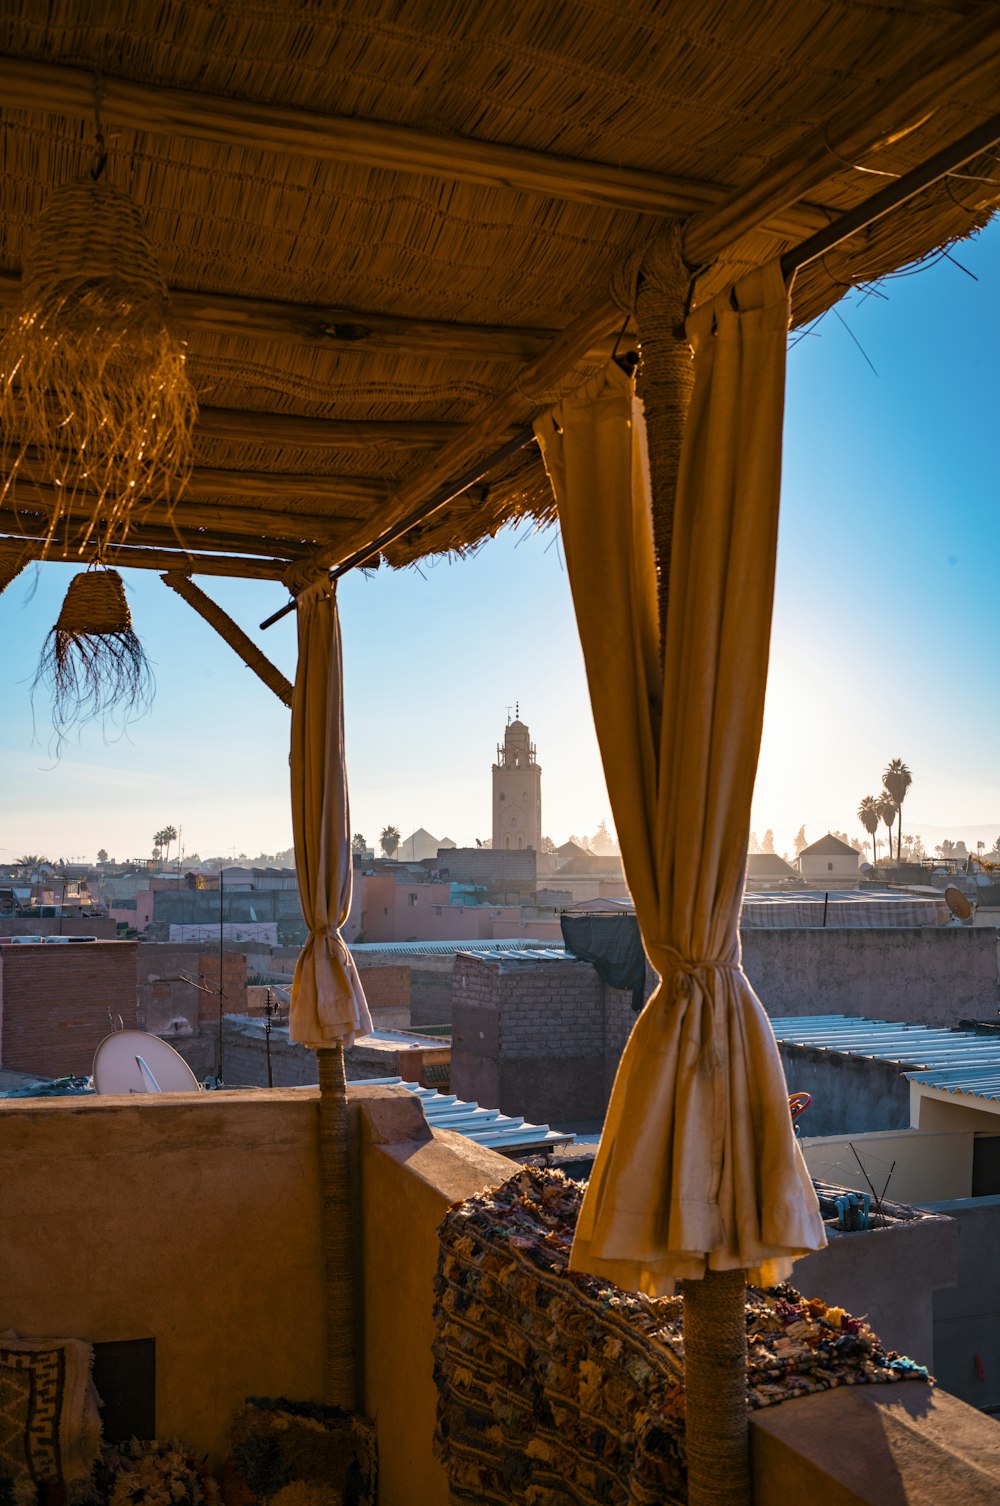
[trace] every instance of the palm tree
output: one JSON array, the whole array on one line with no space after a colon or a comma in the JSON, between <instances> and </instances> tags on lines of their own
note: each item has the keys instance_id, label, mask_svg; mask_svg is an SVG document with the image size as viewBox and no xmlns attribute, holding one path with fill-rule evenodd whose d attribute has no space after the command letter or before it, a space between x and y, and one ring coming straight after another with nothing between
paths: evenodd
<instances>
[{"instance_id":1,"label":"palm tree","mask_svg":"<svg viewBox=\"0 0 1000 1506\"><path fill-rule=\"evenodd\" d=\"M391 858L398 848L401 838L400 830L394 825L387 825L380 834L380 844L386 857Z\"/></svg>"},{"instance_id":2,"label":"palm tree","mask_svg":"<svg viewBox=\"0 0 1000 1506\"><path fill-rule=\"evenodd\" d=\"M875 837L881 817L879 802L871 795L867 795L861 800L857 813L858 817L871 837L873 845L873 864L877 867L877 855Z\"/></svg>"},{"instance_id":3,"label":"palm tree","mask_svg":"<svg viewBox=\"0 0 1000 1506\"><path fill-rule=\"evenodd\" d=\"M159 834L166 849L164 859L165 863L169 861L169 850L171 843L177 839L177 830L171 825L166 825Z\"/></svg>"},{"instance_id":4,"label":"palm tree","mask_svg":"<svg viewBox=\"0 0 1000 1506\"><path fill-rule=\"evenodd\" d=\"M34 854L26 854L14 860L14 867L36 868L43 864L47 864L51 861L46 857Z\"/></svg>"},{"instance_id":5,"label":"palm tree","mask_svg":"<svg viewBox=\"0 0 1000 1506\"><path fill-rule=\"evenodd\" d=\"M900 856L902 832L901 813L902 804L912 780L912 774L908 767L902 760L897 758L890 761L883 776L884 788L900 814L900 822L897 838L897 860Z\"/></svg>"},{"instance_id":6,"label":"palm tree","mask_svg":"<svg viewBox=\"0 0 1000 1506\"><path fill-rule=\"evenodd\" d=\"M888 792L884 791L878 803L879 814L889 831L889 856L891 862L892 856L892 825L898 813L898 808Z\"/></svg>"}]
</instances>

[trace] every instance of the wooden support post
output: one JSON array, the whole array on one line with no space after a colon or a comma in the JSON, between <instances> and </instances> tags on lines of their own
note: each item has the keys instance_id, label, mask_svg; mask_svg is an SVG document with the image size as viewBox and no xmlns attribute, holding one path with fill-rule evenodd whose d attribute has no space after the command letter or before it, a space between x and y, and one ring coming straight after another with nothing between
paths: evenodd
<instances>
[{"instance_id":1,"label":"wooden support post","mask_svg":"<svg viewBox=\"0 0 1000 1506\"><path fill-rule=\"evenodd\" d=\"M688 1506L750 1506L749 1426L746 1399L745 1281L743 1271L720 1273L708 1271L702 1280L683 1282ZM653 243L643 262L635 311L642 343L642 359L637 378L646 413L654 544L658 576L661 658L666 640L673 525L682 446L693 385L693 360L683 329L690 279L682 257L680 230L676 227Z\"/></svg>"},{"instance_id":2,"label":"wooden support post","mask_svg":"<svg viewBox=\"0 0 1000 1506\"><path fill-rule=\"evenodd\" d=\"M319 1154L322 1204L322 1229L325 1287L324 1401L352 1413L357 1410L358 1390L356 1350L357 1290L351 1192L349 1126L343 1046L339 1044L317 1050L320 1092L319 1113Z\"/></svg>"},{"instance_id":3,"label":"wooden support post","mask_svg":"<svg viewBox=\"0 0 1000 1506\"><path fill-rule=\"evenodd\" d=\"M185 574L174 571L162 575L161 579L209 623L257 676L286 706L291 707L293 688L288 680L229 615Z\"/></svg>"}]
</instances>

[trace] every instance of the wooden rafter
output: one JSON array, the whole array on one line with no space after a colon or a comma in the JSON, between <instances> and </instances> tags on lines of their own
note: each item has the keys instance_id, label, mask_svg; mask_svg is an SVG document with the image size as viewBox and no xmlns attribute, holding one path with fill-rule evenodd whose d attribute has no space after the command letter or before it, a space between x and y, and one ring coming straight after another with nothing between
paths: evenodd
<instances>
[{"instance_id":1,"label":"wooden rafter","mask_svg":"<svg viewBox=\"0 0 1000 1506\"><path fill-rule=\"evenodd\" d=\"M292 684L227 613L192 581L189 575L175 571L161 575L164 583L178 594L213 628L244 662L286 706L291 707L293 690Z\"/></svg>"},{"instance_id":2,"label":"wooden rafter","mask_svg":"<svg viewBox=\"0 0 1000 1506\"><path fill-rule=\"evenodd\" d=\"M106 565L122 568L152 569L161 572L182 571L193 574L280 581L288 569L288 560L190 553L177 550L107 546L101 549L96 543L92 543L72 560L63 560L55 562L87 564L101 558ZM45 558L45 541L41 539L31 540L9 536L0 538L0 568L8 567L12 558L25 564Z\"/></svg>"},{"instance_id":3,"label":"wooden rafter","mask_svg":"<svg viewBox=\"0 0 1000 1506\"><path fill-rule=\"evenodd\" d=\"M311 498L318 502L326 500L335 503L347 517L366 513L373 505L392 494L394 483L392 479L291 473L277 473L196 467L185 486L183 495L188 502L210 501L220 497L251 498L278 501L291 498ZM50 471L29 456L20 461L18 475L29 485L48 484Z\"/></svg>"},{"instance_id":4,"label":"wooden rafter","mask_svg":"<svg viewBox=\"0 0 1000 1506\"><path fill-rule=\"evenodd\" d=\"M170 526L170 519L183 534L185 529L206 529L228 537L232 548L235 539L254 537L297 544L303 541L329 538L358 523L357 517L330 513L304 513L222 504L192 503L182 499L168 511L167 506L140 508L138 526ZM58 496L54 488L32 483L19 491L17 500L0 506L0 524L24 533L46 533L56 510L70 520L89 518L93 504L84 494L68 498Z\"/></svg>"},{"instance_id":5,"label":"wooden rafter","mask_svg":"<svg viewBox=\"0 0 1000 1506\"><path fill-rule=\"evenodd\" d=\"M830 120L803 133L752 183L723 197L716 205L692 216L684 228L684 254L693 266L707 263L754 225L760 225L817 188L844 165L866 161L873 153L915 131L957 87L970 87L1000 66L1000 16L996 6L980 6L962 23L950 27L915 59L911 58L897 72L872 84L863 98L854 98Z\"/></svg>"},{"instance_id":6,"label":"wooden rafter","mask_svg":"<svg viewBox=\"0 0 1000 1506\"><path fill-rule=\"evenodd\" d=\"M550 329L474 325L395 316L322 305L312 305L175 289L170 292L173 320L182 330L274 341L301 348L331 347L340 352L428 356L476 361L490 358L528 360L542 353L558 332ZM20 297L20 277L12 272L0 272L0 309L15 309ZM609 344L590 352L595 360L608 356ZM413 424L413 432L430 431L432 424ZM410 426L402 424L390 426L403 431Z\"/></svg>"},{"instance_id":7,"label":"wooden rafter","mask_svg":"<svg viewBox=\"0 0 1000 1506\"><path fill-rule=\"evenodd\" d=\"M312 159L508 188L618 210L671 217L688 216L723 198L728 190L723 186L652 172L591 162L456 136L439 136L413 128L134 82L102 74L102 114L105 125L269 153L286 152ZM93 74L80 69L0 57L0 91L6 111L19 109L61 114L90 121L93 116ZM814 208L798 208L779 217L773 228L799 237L818 227L827 218Z\"/></svg>"},{"instance_id":8,"label":"wooden rafter","mask_svg":"<svg viewBox=\"0 0 1000 1506\"><path fill-rule=\"evenodd\" d=\"M181 556L190 550L221 555L236 553L283 559L287 562L300 558L311 557L318 546L312 541L305 542L261 536L256 539L245 532L225 534L204 530L173 528L168 525L135 524L131 527L123 542L127 548L145 547L174 550ZM49 542L46 557L52 559L74 557L89 545L87 530L81 526L59 528ZM25 528L24 538L45 540L48 536L42 519L30 529Z\"/></svg>"}]
</instances>

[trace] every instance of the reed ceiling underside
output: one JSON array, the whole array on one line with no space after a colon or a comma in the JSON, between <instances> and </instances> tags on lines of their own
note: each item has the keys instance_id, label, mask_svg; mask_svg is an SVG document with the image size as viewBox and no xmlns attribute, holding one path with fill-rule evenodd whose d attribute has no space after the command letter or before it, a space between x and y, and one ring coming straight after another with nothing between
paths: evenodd
<instances>
[{"instance_id":1,"label":"reed ceiling underside","mask_svg":"<svg viewBox=\"0 0 1000 1506\"><path fill-rule=\"evenodd\" d=\"M694 227L711 207L783 170L791 185L782 203L719 229L699 265L698 299L797 243L994 114L1000 94L1000 19L996 7L964 3L879 4L874 0L708 0L487 3L348 0L338 6L231 0L181 4L0 1L0 312L15 313L28 227L53 187L85 176L94 160L93 73L102 77L109 180L140 205L166 281L200 407L192 481L170 517L161 497L143 499L128 544L141 553L214 556L229 573L266 573L303 557L334 565L475 462L606 362L623 317L609 301L610 282L629 257L676 219ZM852 286L887 274L982 226L1000 199L1000 155L994 148L797 274L794 323L815 320ZM549 517L551 496L532 446L386 552L392 564L474 544L517 516ZM2 503L3 533L31 552L53 506L43 470L28 463ZM883 125L863 157L842 154L845 123L873 120L899 98L898 140ZM931 104L906 91L931 65L944 69ZM58 557L79 547L67 523L49 548ZM229 565L232 554L266 562L261 571ZM581 339L567 337L600 307Z\"/></svg>"}]
</instances>

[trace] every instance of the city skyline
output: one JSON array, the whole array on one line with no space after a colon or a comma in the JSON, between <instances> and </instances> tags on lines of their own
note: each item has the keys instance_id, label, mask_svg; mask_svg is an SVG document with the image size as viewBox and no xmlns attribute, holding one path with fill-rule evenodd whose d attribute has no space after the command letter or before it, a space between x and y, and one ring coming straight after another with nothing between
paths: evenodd
<instances>
[{"instance_id":1,"label":"city skyline","mask_svg":"<svg viewBox=\"0 0 1000 1506\"><path fill-rule=\"evenodd\" d=\"M996 566L1000 527L993 447L998 384L988 356L1000 343L1000 226L994 225L918 272L854 292L813 331L792 335L788 367L782 515L769 689L752 827L774 829L777 851L790 850L800 824L813 838L832 828L862 835L855 811L892 757L903 757L914 773L903 829L915 833L977 831L990 846L1000 830L1000 774L991 751L1000 736L1000 710L992 704ZM418 569L351 574L342 583L346 736L353 828L375 844L382 826L419 827L470 845L490 832L490 769L509 705L519 701L542 765L542 828L557 841L612 825L557 530L522 529L485 545L472 559L425 561ZM35 695L39 740L33 744L29 683L73 569L48 563L19 577L0 598L0 622L8 648L0 673L0 767L6 792L0 862L25 851L142 853L164 821L183 828L185 848L205 856L290 847L287 711L190 609L146 571L126 575L135 623L158 677L154 709L115 742L90 725L53 760L47 753L44 696ZM289 676L295 671L294 617L261 635L256 625L286 599L274 584L216 579L202 583Z\"/></svg>"}]
</instances>

